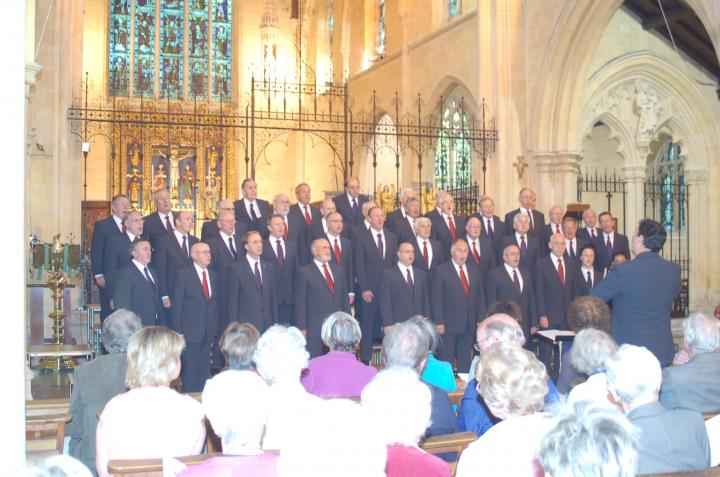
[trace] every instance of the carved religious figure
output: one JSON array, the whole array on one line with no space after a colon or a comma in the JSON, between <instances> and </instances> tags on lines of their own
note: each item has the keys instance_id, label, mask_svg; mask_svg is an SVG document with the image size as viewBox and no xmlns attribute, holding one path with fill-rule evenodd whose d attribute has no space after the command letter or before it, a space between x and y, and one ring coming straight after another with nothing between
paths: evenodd
<instances>
[{"instance_id":1,"label":"carved religious figure","mask_svg":"<svg viewBox=\"0 0 720 477\"><path fill-rule=\"evenodd\" d=\"M641 141L648 141L652 139L658 126L659 116L659 109L658 111L659 100L655 91L645 82L639 82L637 89L637 93L635 99L635 103L639 117L638 127L636 136L636 140Z\"/></svg>"},{"instance_id":2,"label":"carved religious figure","mask_svg":"<svg viewBox=\"0 0 720 477\"><path fill-rule=\"evenodd\" d=\"M160 163L155 174L153 185L153 192L158 190L167 188L167 181L166 183L167 176L165 170L164 164Z\"/></svg>"},{"instance_id":3,"label":"carved religious figure","mask_svg":"<svg viewBox=\"0 0 720 477\"><path fill-rule=\"evenodd\" d=\"M180 162L184 159L192 156L192 151L187 152L181 156L178 155L179 151L177 147L170 147L170 153L168 158L167 153L162 151L163 150L158 151L159 155L160 155L168 160L170 165L169 182L171 198L177 200L180 186Z\"/></svg>"},{"instance_id":4,"label":"carved religious figure","mask_svg":"<svg viewBox=\"0 0 720 477\"><path fill-rule=\"evenodd\" d=\"M192 201L192 192L196 187L194 175L191 167L189 163L185 163L184 170L181 178L184 201Z\"/></svg>"},{"instance_id":5,"label":"carved religious figure","mask_svg":"<svg viewBox=\"0 0 720 477\"><path fill-rule=\"evenodd\" d=\"M395 209L395 196L396 194L394 185L386 185L378 184L376 194L378 204L386 215Z\"/></svg>"},{"instance_id":6,"label":"carved religious figure","mask_svg":"<svg viewBox=\"0 0 720 477\"><path fill-rule=\"evenodd\" d=\"M437 188L429 185L426 185L423 189L422 194L423 212L428 213L436 207L435 196L437 192Z\"/></svg>"}]
</instances>

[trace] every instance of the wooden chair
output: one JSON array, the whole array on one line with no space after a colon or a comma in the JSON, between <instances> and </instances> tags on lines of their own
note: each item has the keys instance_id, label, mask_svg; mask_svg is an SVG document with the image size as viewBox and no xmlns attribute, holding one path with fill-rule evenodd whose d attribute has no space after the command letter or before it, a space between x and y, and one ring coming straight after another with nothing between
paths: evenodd
<instances>
[{"instance_id":1,"label":"wooden chair","mask_svg":"<svg viewBox=\"0 0 720 477\"><path fill-rule=\"evenodd\" d=\"M163 477L163 466L161 457L151 459L132 459L110 460L108 463L108 471L116 477L130 476L135 477ZM175 458L188 466L202 463L209 458L216 454L200 454L202 455L180 457Z\"/></svg>"},{"instance_id":2,"label":"wooden chair","mask_svg":"<svg viewBox=\"0 0 720 477\"><path fill-rule=\"evenodd\" d=\"M459 432L450 434L435 436L427 438L420 443L419 447L429 453L435 455L452 453L456 453L456 460L448 463L450 465L451 473L454 477L457 463L463 450L478 438L476 434L471 432Z\"/></svg>"},{"instance_id":3,"label":"wooden chair","mask_svg":"<svg viewBox=\"0 0 720 477\"><path fill-rule=\"evenodd\" d=\"M41 458L53 455L62 454L64 445L65 429L66 424L71 420L71 415L67 412L63 413L40 415L26 415L26 450L29 456L36 458Z\"/></svg>"}]
</instances>

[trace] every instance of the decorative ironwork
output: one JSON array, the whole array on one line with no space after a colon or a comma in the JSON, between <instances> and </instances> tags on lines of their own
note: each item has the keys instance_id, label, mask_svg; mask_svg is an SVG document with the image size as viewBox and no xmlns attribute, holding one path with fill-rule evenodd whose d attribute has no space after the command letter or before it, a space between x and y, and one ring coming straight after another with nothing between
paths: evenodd
<instances>
[{"instance_id":1,"label":"decorative ironwork","mask_svg":"<svg viewBox=\"0 0 720 477\"><path fill-rule=\"evenodd\" d=\"M624 179L617 175L614 170L610 175L607 170L601 173L596 168L592 173L586 169L584 172L579 172L577 178L577 201L581 203L583 200L583 193L603 194L607 201L607 211L613 213L613 216L618 220L618 230L625 234L626 226L626 206L627 194L626 183ZM622 202L622 215L612 211L612 199L616 194L621 194ZM619 227L619 219L622 218L622 228Z\"/></svg>"}]
</instances>

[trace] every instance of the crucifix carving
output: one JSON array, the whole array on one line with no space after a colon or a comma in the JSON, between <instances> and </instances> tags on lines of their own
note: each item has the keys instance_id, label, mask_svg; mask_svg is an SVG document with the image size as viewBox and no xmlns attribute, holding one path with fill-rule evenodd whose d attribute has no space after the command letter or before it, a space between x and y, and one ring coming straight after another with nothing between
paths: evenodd
<instances>
[{"instance_id":1,"label":"crucifix carving","mask_svg":"<svg viewBox=\"0 0 720 477\"><path fill-rule=\"evenodd\" d=\"M528 165L527 161L524 156L517 156L517 160L514 162L513 167L515 167L517 171L519 180L520 179L522 179L526 168Z\"/></svg>"}]
</instances>

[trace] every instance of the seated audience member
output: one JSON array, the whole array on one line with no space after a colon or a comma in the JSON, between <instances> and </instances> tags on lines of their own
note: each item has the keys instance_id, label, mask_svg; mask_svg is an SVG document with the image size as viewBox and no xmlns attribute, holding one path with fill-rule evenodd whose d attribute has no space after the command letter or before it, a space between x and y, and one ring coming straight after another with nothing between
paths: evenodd
<instances>
[{"instance_id":1,"label":"seated audience member","mask_svg":"<svg viewBox=\"0 0 720 477\"><path fill-rule=\"evenodd\" d=\"M385 446L370 422L364 409L356 402L344 399L331 399L320 402L305 414L298 416L296 426L289 429L278 462L278 475L284 477L384 477L387 451Z\"/></svg>"},{"instance_id":2,"label":"seated audience member","mask_svg":"<svg viewBox=\"0 0 720 477\"><path fill-rule=\"evenodd\" d=\"M662 377L661 367L657 359L647 348L624 344L616 354L606 360L608 387L611 395L631 422L640 430L638 445L638 474L673 472L681 472L707 468L710 463L710 453L707 433L702 415L696 411L686 410L666 410L658 400Z\"/></svg>"},{"instance_id":3,"label":"seated audience member","mask_svg":"<svg viewBox=\"0 0 720 477\"><path fill-rule=\"evenodd\" d=\"M485 318L498 314L507 315L516 321L524 329L522 321L522 312L519 306L514 301L501 300L490 304L486 311ZM474 344L475 355L472 360L470 368L468 372L470 379L473 379L475 373L476 365L479 359L479 353L478 346Z\"/></svg>"},{"instance_id":4,"label":"seated audience member","mask_svg":"<svg viewBox=\"0 0 720 477\"><path fill-rule=\"evenodd\" d=\"M204 414L199 403L190 396L183 395L170 388L169 384L179 376L181 366L180 357L184 344L183 338L175 332L161 326L148 326L141 329L130 339L127 350L127 371L126 384L130 390L113 398L105 407L98 422L96 441L96 469L101 477L109 475L107 467L108 460L155 458L167 456L184 456L198 454L202 451L205 437Z\"/></svg>"},{"instance_id":5,"label":"seated audience member","mask_svg":"<svg viewBox=\"0 0 720 477\"><path fill-rule=\"evenodd\" d=\"M366 386L362 393L362 404L377 436L387 447L387 462L385 471L388 477L402 477L406 476L421 477L450 477L449 465L441 459L418 448L418 443L423 436L430 422L431 406L431 393L414 372L403 368L393 368L382 371Z\"/></svg>"},{"instance_id":6,"label":"seated audience member","mask_svg":"<svg viewBox=\"0 0 720 477\"><path fill-rule=\"evenodd\" d=\"M576 335L573 346L570 352L570 362L576 370L588 377L586 381L574 387L570 392L567 400L568 404L573 405L581 401L589 401L606 406L614 406L608 398L607 382L604 364L605 360L617 352L618 347L614 339L608 333L592 328L585 328Z\"/></svg>"},{"instance_id":7,"label":"seated audience member","mask_svg":"<svg viewBox=\"0 0 720 477\"><path fill-rule=\"evenodd\" d=\"M109 354L100 356L74 369L74 383L69 409L72 419L68 425L67 432L70 437L69 454L82 462L90 469L95 469L95 433L98 420L97 415L113 397L126 391L125 379L127 368L127 360L126 353L128 342L132 335L142 327L140 320L132 311L122 309L116 311L106 318L102 326L104 347Z\"/></svg>"},{"instance_id":8,"label":"seated audience member","mask_svg":"<svg viewBox=\"0 0 720 477\"><path fill-rule=\"evenodd\" d=\"M567 316L569 328L576 333L586 328L591 328L610 333L611 313L609 306L603 301L596 297L587 295L579 297L573 300L568 307ZM571 362L569 364L566 359L562 364L561 368L557 381L557 388L560 393L566 395L570 390L574 386L585 381L588 376L575 369Z\"/></svg>"},{"instance_id":9,"label":"seated audience member","mask_svg":"<svg viewBox=\"0 0 720 477\"><path fill-rule=\"evenodd\" d=\"M554 417L554 426L541 441L538 452L546 477L574 477L585 476L608 477L634 477L636 473L637 456L636 431L626 417L616 410L590 403L581 402Z\"/></svg>"},{"instance_id":10,"label":"seated audience member","mask_svg":"<svg viewBox=\"0 0 720 477\"><path fill-rule=\"evenodd\" d=\"M220 339L220 346L226 365L225 370L250 371L254 371L253 357L260 335L256 327L250 323L244 323L232 322L227 326Z\"/></svg>"},{"instance_id":11,"label":"seated audience member","mask_svg":"<svg viewBox=\"0 0 720 477\"><path fill-rule=\"evenodd\" d=\"M422 373L421 379L426 382L430 383L448 392L454 391L456 387L455 379L451 363L444 361L438 360L434 355L440 343L441 338L437 331L436 326L429 318L419 315L410 318L410 321L416 324L427 335L430 345L427 361L426 365Z\"/></svg>"},{"instance_id":12,"label":"seated audience member","mask_svg":"<svg viewBox=\"0 0 720 477\"><path fill-rule=\"evenodd\" d=\"M300 382L301 373L308 365L309 354L306 349L306 340L298 328L280 325L274 325L262 334L258 342L254 357L258 373L270 386L268 398L269 412L263 442L263 450L279 450L289 430L295 426L298 418L309 412L320 399L307 392Z\"/></svg>"},{"instance_id":13,"label":"seated audience member","mask_svg":"<svg viewBox=\"0 0 720 477\"><path fill-rule=\"evenodd\" d=\"M419 376L422 372L427 361L429 346L429 341L425 333L416 325L408 321L393 324L386 329L382 345L383 361L388 368L403 367L410 369ZM456 432L456 417L447 393L433 384L425 382L431 392L431 424L426 433L426 437Z\"/></svg>"},{"instance_id":14,"label":"seated audience member","mask_svg":"<svg viewBox=\"0 0 720 477\"><path fill-rule=\"evenodd\" d=\"M543 410L545 397L548 390L548 376L544 365L530 352L522 348L518 343L500 342L491 346L482 353L476 373L478 389L491 413L501 421L468 446L461 455L458 463L456 477L464 477L481 475L534 476L543 476L542 469L535 453L541 440L551 427L552 421Z\"/></svg>"},{"instance_id":15,"label":"seated audience member","mask_svg":"<svg viewBox=\"0 0 720 477\"><path fill-rule=\"evenodd\" d=\"M343 312L334 312L324 322L321 329L321 337L323 342L330 350L327 354L311 359L308 368L302 375L301 382L308 392L322 398L333 398L358 397L365 386L377 373L376 369L359 361L353 351L360 344L361 332L359 324L351 315Z\"/></svg>"},{"instance_id":16,"label":"seated audience member","mask_svg":"<svg viewBox=\"0 0 720 477\"><path fill-rule=\"evenodd\" d=\"M190 466L180 473L180 477L202 477L244 475L251 475L255 477L276 477L277 454L263 452L260 446L269 409L268 396L268 387L262 378L253 372L229 370L219 374L206 382L202 395L202 406L215 434L221 438L223 455L211 458L201 464Z\"/></svg>"},{"instance_id":17,"label":"seated audience member","mask_svg":"<svg viewBox=\"0 0 720 477\"><path fill-rule=\"evenodd\" d=\"M669 366L663 369L663 375L660 402L667 409L691 409L704 413L715 413L720 412L720 388L719 384L720 366L720 322L716 319L698 313L692 315L683 322L683 329L684 339L681 353L685 353L687 359L686 364Z\"/></svg>"},{"instance_id":18,"label":"seated audience member","mask_svg":"<svg viewBox=\"0 0 720 477\"><path fill-rule=\"evenodd\" d=\"M483 397L479 392L476 380L474 376L468 383L467 387L462 399L458 416L458 432L473 432L480 437L500 420L494 416L489 411ZM486 318L477 329L475 349L480 353L480 359L482 359L482 354L488 350L491 345L500 342L509 342L523 347L525 340L523 330L515 319L508 315L502 314L496 314ZM545 397L545 404L550 405L559 402L560 396L551 379L547 377L547 393Z\"/></svg>"},{"instance_id":19,"label":"seated audience member","mask_svg":"<svg viewBox=\"0 0 720 477\"><path fill-rule=\"evenodd\" d=\"M30 460L26 460L25 466L21 469L14 473L10 472L13 477L93 477L94 474L80 461L67 455L53 455L38 462L33 462Z\"/></svg>"}]
</instances>

